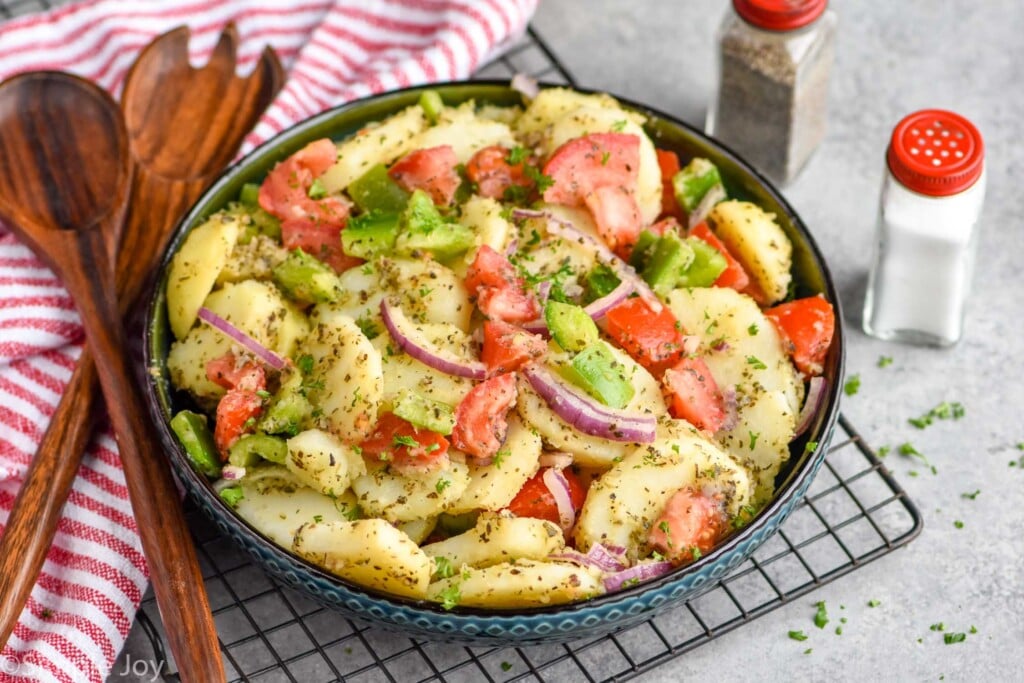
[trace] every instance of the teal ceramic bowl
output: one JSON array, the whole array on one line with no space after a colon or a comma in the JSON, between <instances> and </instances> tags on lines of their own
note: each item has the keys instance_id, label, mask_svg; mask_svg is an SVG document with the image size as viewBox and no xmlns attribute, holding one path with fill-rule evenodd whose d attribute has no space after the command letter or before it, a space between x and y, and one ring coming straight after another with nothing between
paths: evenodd
<instances>
[{"instance_id":1,"label":"teal ceramic bowl","mask_svg":"<svg viewBox=\"0 0 1024 683\"><path fill-rule=\"evenodd\" d=\"M678 152L684 161L693 156L707 157L718 165L730 196L753 201L774 214L794 244L794 273L798 296L821 293L837 308L836 335L824 369L829 389L822 409L805 435L792 444L792 457L777 479L777 495L753 521L696 562L657 579L623 591L576 604L510 611L457 608L447 612L436 604L398 598L374 592L327 573L268 540L224 504L204 477L194 471L167 423L173 413L189 404L170 385L165 363L172 337L168 323L164 289L169 263L190 230L232 200L246 182L259 182L275 164L315 139L329 137L338 140L417 101L423 88L411 88L354 102L320 114L280 134L228 169L182 220L164 257L146 314L145 337L145 390L149 409L174 470L196 502L221 531L250 553L255 561L278 580L343 613L407 635L472 644L550 643L597 636L635 624L674 604L696 596L733 570L778 529L803 496L823 461L837 416L843 369L843 328L837 293L820 252L803 222L775 189L735 154L691 127L667 115L621 98L620 102L648 116L647 130L657 146ZM433 86L450 105L468 100L501 105L520 104L520 96L503 82L466 82Z\"/></svg>"}]
</instances>

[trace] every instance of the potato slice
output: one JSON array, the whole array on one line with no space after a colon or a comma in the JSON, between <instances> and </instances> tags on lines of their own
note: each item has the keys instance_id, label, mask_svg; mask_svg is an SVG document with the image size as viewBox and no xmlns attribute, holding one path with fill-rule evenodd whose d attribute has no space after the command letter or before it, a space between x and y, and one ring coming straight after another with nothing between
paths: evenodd
<instances>
[{"instance_id":1,"label":"potato slice","mask_svg":"<svg viewBox=\"0 0 1024 683\"><path fill-rule=\"evenodd\" d=\"M302 525L296 534L292 547L297 554L339 576L371 589L412 598L426 598L433 562L406 534L382 519L373 518L353 521L338 521Z\"/></svg>"},{"instance_id":2,"label":"potato slice","mask_svg":"<svg viewBox=\"0 0 1024 683\"><path fill-rule=\"evenodd\" d=\"M406 522L433 516L443 512L462 495L469 481L468 467L464 464L452 461L449 468L414 477L403 476L384 467L353 480L352 487L361 508L369 515L383 518L391 522Z\"/></svg>"},{"instance_id":3,"label":"potato slice","mask_svg":"<svg viewBox=\"0 0 1024 683\"><path fill-rule=\"evenodd\" d=\"M180 249L173 258L169 270L166 289L169 324L177 340L184 339L193 325L200 309L234 250L242 226L239 217L222 212L215 215L189 233Z\"/></svg>"},{"instance_id":4,"label":"potato slice","mask_svg":"<svg viewBox=\"0 0 1024 683\"><path fill-rule=\"evenodd\" d=\"M791 281L792 245L782 228L776 223L774 214L768 213L754 203L735 200L727 200L717 204L708 216L709 225L735 258L740 261L766 298L765 304L772 304L785 298Z\"/></svg>"},{"instance_id":5,"label":"potato slice","mask_svg":"<svg viewBox=\"0 0 1024 683\"><path fill-rule=\"evenodd\" d=\"M742 506L749 503L752 491L749 473L731 457L685 421L665 421L659 428L659 435L655 442L635 449L592 484L574 530L577 549L585 551L596 543L625 547L629 556L635 558L642 555L649 529L674 493L687 486L703 489L710 488L725 495L726 510L734 516Z\"/></svg>"},{"instance_id":6,"label":"potato slice","mask_svg":"<svg viewBox=\"0 0 1024 683\"><path fill-rule=\"evenodd\" d=\"M561 528L549 521L526 517L512 517L481 515L473 529L441 541L422 546L423 551L432 557L444 557L457 570L463 566L484 567L520 559L542 560L564 548L565 544Z\"/></svg>"},{"instance_id":7,"label":"potato slice","mask_svg":"<svg viewBox=\"0 0 1024 683\"><path fill-rule=\"evenodd\" d=\"M473 102L467 102L456 108L445 108L435 125L426 128L411 142L410 150L421 149L447 145L453 148L458 163L466 164L478 150L493 145L499 145L508 148L514 147L517 143L508 124L497 120L482 118L475 115Z\"/></svg>"},{"instance_id":8,"label":"potato slice","mask_svg":"<svg viewBox=\"0 0 1024 683\"><path fill-rule=\"evenodd\" d=\"M540 437L532 431L514 414L510 414L508 432L502 451L504 455L497 464L482 465L468 464L469 482L461 496L446 510L453 515L477 510L497 511L507 506L527 481L538 471L542 445Z\"/></svg>"},{"instance_id":9,"label":"potato slice","mask_svg":"<svg viewBox=\"0 0 1024 683\"><path fill-rule=\"evenodd\" d=\"M532 607L566 603L596 597L604 592L604 585L596 572L568 563L519 560L477 569L465 568L458 575L431 583L428 588L428 599L453 606L503 608Z\"/></svg>"},{"instance_id":10,"label":"potato slice","mask_svg":"<svg viewBox=\"0 0 1024 683\"><path fill-rule=\"evenodd\" d=\"M317 429L309 429L287 440L287 455L285 464L288 469L300 482L326 495L335 496L348 489L352 479L366 473L366 467L362 457L351 447L337 439L333 434Z\"/></svg>"},{"instance_id":11,"label":"potato slice","mask_svg":"<svg viewBox=\"0 0 1024 683\"><path fill-rule=\"evenodd\" d=\"M372 167L378 164L387 164L416 148L414 143L417 135L426 128L427 122L422 108L417 103L385 120L378 125L366 128L338 145L338 160L319 178L328 194L340 193Z\"/></svg>"},{"instance_id":12,"label":"potato slice","mask_svg":"<svg viewBox=\"0 0 1024 683\"><path fill-rule=\"evenodd\" d=\"M543 90L532 100L527 108L517 120L515 125L517 133L524 135L543 132L557 120L574 110L584 107L602 108L622 112L628 118L642 125L645 117L634 112L624 112L619 102L606 93L585 94L566 88L548 88Z\"/></svg>"}]
</instances>

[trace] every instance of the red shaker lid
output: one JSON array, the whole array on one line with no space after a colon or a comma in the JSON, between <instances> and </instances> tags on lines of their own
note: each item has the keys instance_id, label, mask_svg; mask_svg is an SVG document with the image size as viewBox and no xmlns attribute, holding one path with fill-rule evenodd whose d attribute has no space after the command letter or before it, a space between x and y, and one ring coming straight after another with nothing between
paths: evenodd
<instances>
[{"instance_id":1,"label":"red shaker lid","mask_svg":"<svg viewBox=\"0 0 1024 683\"><path fill-rule=\"evenodd\" d=\"M827 6L827 0L733 0L733 6L738 15L749 23L766 30L779 31L787 31L802 27L812 22L820 16Z\"/></svg>"},{"instance_id":2,"label":"red shaker lid","mask_svg":"<svg viewBox=\"0 0 1024 683\"><path fill-rule=\"evenodd\" d=\"M942 110L922 110L906 116L895 127L887 153L888 167L899 182L914 192L931 196L945 196L961 192L975 183L982 173L984 153L983 139L976 127L967 119L955 113Z\"/></svg>"}]
</instances>

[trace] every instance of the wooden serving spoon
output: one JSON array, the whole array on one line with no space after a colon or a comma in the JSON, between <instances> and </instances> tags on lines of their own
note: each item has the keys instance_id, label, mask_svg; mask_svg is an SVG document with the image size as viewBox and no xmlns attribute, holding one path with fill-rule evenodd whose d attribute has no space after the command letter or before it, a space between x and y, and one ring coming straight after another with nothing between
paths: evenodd
<instances>
[{"instance_id":1,"label":"wooden serving spoon","mask_svg":"<svg viewBox=\"0 0 1024 683\"><path fill-rule=\"evenodd\" d=\"M148 277L153 273L178 217L196 200L235 155L241 143L284 82L284 72L273 50L266 47L252 73L244 78L235 76L235 26L227 25L207 65L197 70L190 67L187 53L188 29L183 27L157 38L141 52L129 73L122 97L136 169L126 230L117 257L117 287L123 314L141 291ZM0 648L8 640L44 562L93 425L97 376L88 347L85 348L13 506L0 547ZM194 102L203 114L180 114ZM201 148L194 141L200 134L209 143ZM149 447L155 452L161 451L156 439L151 439Z\"/></svg>"},{"instance_id":2,"label":"wooden serving spoon","mask_svg":"<svg viewBox=\"0 0 1024 683\"><path fill-rule=\"evenodd\" d=\"M35 72L17 76L0 85L0 217L59 273L75 301L85 330L116 436L129 494L158 603L176 662L185 680L214 681L225 678L219 656L210 657L218 642L194 547L181 508L168 463L149 447L148 424L139 408L142 404L132 377L115 289L112 255L131 180L131 160L127 133L119 107L103 90L83 79L57 72Z\"/></svg>"}]
</instances>

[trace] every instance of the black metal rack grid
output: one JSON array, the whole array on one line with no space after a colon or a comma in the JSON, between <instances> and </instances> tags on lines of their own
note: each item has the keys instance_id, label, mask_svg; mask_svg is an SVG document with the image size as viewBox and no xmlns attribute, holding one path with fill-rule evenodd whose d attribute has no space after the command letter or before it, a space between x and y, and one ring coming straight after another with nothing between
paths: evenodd
<instances>
[{"instance_id":1,"label":"black metal rack grid","mask_svg":"<svg viewBox=\"0 0 1024 683\"><path fill-rule=\"evenodd\" d=\"M217 532L197 510L188 514L219 632L225 667L232 681L464 681L627 680L652 669L909 543L921 531L921 518L914 504L845 418L841 417L826 461L805 498L778 532L730 575L698 597L637 626L607 636L560 645L507 648L454 647L386 633L322 607L265 575L238 547ZM576 85L574 80L533 28L523 40L477 74L480 78L504 78L524 72L539 80ZM151 592L145 599L137 619L151 642L155 661L168 661L157 607ZM65 4L65 0L0 0L0 20Z\"/></svg>"}]
</instances>

